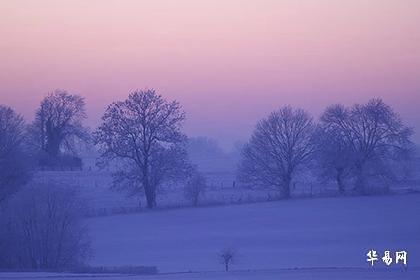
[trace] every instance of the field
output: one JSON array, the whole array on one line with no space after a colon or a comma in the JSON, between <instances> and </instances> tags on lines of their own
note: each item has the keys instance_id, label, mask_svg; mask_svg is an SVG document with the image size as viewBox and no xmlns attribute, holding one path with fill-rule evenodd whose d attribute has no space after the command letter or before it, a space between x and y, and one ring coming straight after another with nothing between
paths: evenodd
<instances>
[{"instance_id":1,"label":"field","mask_svg":"<svg viewBox=\"0 0 420 280\"><path fill-rule=\"evenodd\" d=\"M156 266L161 274L154 276L133 276L126 279L160 279L164 280L197 279L395 279L420 279L420 195L405 195L362 197L302 199L250 204L180 209L101 217L93 217L88 220L93 244L94 256L91 261L91 266L123 266L127 265L140 266ZM406 250L408 254L408 268L406 272L401 264L393 264L387 268L380 260L372 269L366 261L366 254L369 249L377 250L381 255L384 250ZM234 248L237 254L231 272L227 273L222 272L223 268L218 259L219 252L226 247ZM37 279L46 279L47 275L36 274L0 274L0 279L41 277ZM48 279L54 278L89 279L88 276L59 274L61 275L49 275ZM123 279L128 276L107 275L98 279Z\"/></svg>"},{"instance_id":2,"label":"field","mask_svg":"<svg viewBox=\"0 0 420 280\"><path fill-rule=\"evenodd\" d=\"M397 195L377 197L300 199L285 201L192 209L193 208L97 218L92 218L90 222L95 255L91 265L100 266L139 265L155 265L162 272L222 270L222 266L218 262L217 255L224 247L233 247L238 254L234 269L266 269L320 267L367 267L366 254L370 248L381 252L385 250L407 250L409 254L409 265L420 266L420 195Z\"/></svg>"},{"instance_id":3,"label":"field","mask_svg":"<svg viewBox=\"0 0 420 280\"><path fill-rule=\"evenodd\" d=\"M402 270L375 270L351 268L344 269L330 268L328 269L304 269L282 270L267 270L245 271L234 271L229 273L221 272L206 272L178 273L162 274L151 276L121 275L111 275L107 274L101 275L86 275L63 273L59 274L55 273L0 273L0 280L6 280L20 279L35 280L63 279L76 280L166 280L275 280L279 279L290 280L363 280L367 279L372 280L389 280L393 279L404 280L418 280L420 276L420 270L400 271Z\"/></svg>"},{"instance_id":4,"label":"field","mask_svg":"<svg viewBox=\"0 0 420 280\"><path fill-rule=\"evenodd\" d=\"M90 266L156 266L160 274L153 276L49 274L41 273L0 273L0 279L48 279L55 278L88 279L94 276L98 279L160 279L164 280L197 279L390 279L420 279L420 194L361 197L299 198L266 202L271 199L277 199L274 193L232 187L233 176L216 174L212 177L201 207L193 208L183 197L179 187L159 193L158 209L154 211L140 210L138 206L138 198L128 198L123 194L109 189L111 178L107 172L40 172L36 180L80 186L81 194L90 205L92 211L88 223L93 246L93 255ZM372 268L366 261L366 254L371 248L382 254L384 250L396 251L405 249L408 253L408 270L398 263L387 267L380 261ZM224 273L218 256L223 248L233 248L236 253L231 273Z\"/></svg>"},{"instance_id":5,"label":"field","mask_svg":"<svg viewBox=\"0 0 420 280\"><path fill-rule=\"evenodd\" d=\"M35 181L73 186L79 190L81 195L87 202L90 208L90 216L107 215L121 213L125 213L140 212L145 209L139 208L139 199L141 202L142 208L146 205L143 193L141 192L135 196L128 197L124 191L118 191L110 189L112 180L110 172L93 170L91 171L86 170L82 171L50 171L38 172L35 177ZM199 200L201 205L244 204L252 202L265 202L279 199L279 192L275 190L242 188L236 178L234 171L225 169L227 170L215 170L203 172L206 177L208 186L203 197ZM337 188L334 184L317 183L315 178L311 178L306 176L300 176L298 181L295 183L292 191L295 197L321 196L332 196L337 195ZM179 208L191 206L191 202L185 199L183 192L183 184L172 184L158 190L157 202L158 208ZM402 193L415 191L420 192L420 173L409 183L396 184L392 190L393 193Z\"/></svg>"},{"instance_id":6,"label":"field","mask_svg":"<svg viewBox=\"0 0 420 280\"><path fill-rule=\"evenodd\" d=\"M126 192L113 190L110 188L112 181L111 176L109 172L89 171L63 171L57 172L45 171L36 174L35 181L46 183L55 183L53 184L73 186L79 190L81 196L85 199L89 206L91 211L90 215L106 215L118 213L139 212L139 199L143 208L146 204L143 192L133 196L128 197ZM277 199L279 193L275 191L243 189L238 187L234 188L233 183L235 177L232 172L206 172L208 186L204 195L200 202L203 205L213 205L254 202L272 200ZM172 184L158 190L157 203L159 208L171 208L188 207L192 203L184 198L182 184Z\"/></svg>"},{"instance_id":7,"label":"field","mask_svg":"<svg viewBox=\"0 0 420 280\"><path fill-rule=\"evenodd\" d=\"M184 279L388 279L420 279L420 194L386 196L306 199L237 205L179 209L89 218L90 231L93 243L94 256L91 261L92 266L111 266L139 265L156 266L161 274L154 276L140 276L106 275L94 279L171 279L175 280ZM408 268L405 272L401 264L393 264L387 268L380 260L372 269L366 261L366 254L369 249L374 249L381 253L385 250L406 250L408 254ZM89 279L91 275L84 275L23 273L1 273L0 279L49 279L54 278ZM230 273L222 272L223 268L218 259L219 252L228 246L236 250L236 258Z\"/></svg>"}]
</instances>

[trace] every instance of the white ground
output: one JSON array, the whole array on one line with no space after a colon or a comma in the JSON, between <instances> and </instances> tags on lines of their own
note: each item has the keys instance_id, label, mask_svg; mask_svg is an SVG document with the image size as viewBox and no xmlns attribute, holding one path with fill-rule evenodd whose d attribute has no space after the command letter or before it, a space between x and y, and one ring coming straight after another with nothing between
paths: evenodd
<instances>
[{"instance_id":1,"label":"white ground","mask_svg":"<svg viewBox=\"0 0 420 280\"><path fill-rule=\"evenodd\" d=\"M371 271L364 269L303 269L301 270L273 270L251 271L236 271L227 273L223 272L178 273L174 274L161 274L153 276L113 275L88 275L66 274L40 273L0 273L0 279L16 280L21 279L41 280L58 279L81 280L173 280L263 280L336 280L388 280L392 279L405 280L416 280L420 279L420 270L407 271L381 270Z\"/></svg>"},{"instance_id":2,"label":"white ground","mask_svg":"<svg viewBox=\"0 0 420 280\"><path fill-rule=\"evenodd\" d=\"M139 212L139 198L142 202L143 208L146 204L144 196L140 192L140 197L127 197L126 193L110 189L112 178L110 172L86 171L54 172L48 171L36 173L35 181L46 182L53 182L60 185L74 186L80 191L80 195L85 199L90 207L92 215L107 215L115 213ZM278 191L256 190L232 187L234 177L233 173L212 173L206 174L208 186L204 196L200 199L200 203L205 204L228 204L252 201L266 201L274 198L279 195ZM171 185L160 189L157 198L157 203L159 207L164 208L173 207L171 208L190 206L191 202L186 200L183 193L182 186Z\"/></svg>"},{"instance_id":3,"label":"white ground","mask_svg":"<svg viewBox=\"0 0 420 280\"><path fill-rule=\"evenodd\" d=\"M95 256L91 264L96 266L143 265L156 265L160 272L206 271L222 270L222 266L218 262L217 255L223 247L231 247L237 250L237 259L232 268L239 270L260 270L290 268L329 267L347 267L366 268L367 264L365 255L370 248L381 252L388 250L407 250L409 256L408 263L409 267L420 267L420 195L399 195L396 196L336 198L302 199L265 203L192 209L192 208L96 218L90 220ZM398 269L397 265L392 266Z\"/></svg>"},{"instance_id":4,"label":"white ground","mask_svg":"<svg viewBox=\"0 0 420 280\"><path fill-rule=\"evenodd\" d=\"M112 181L111 174L107 171L85 171L45 171L36 173L34 180L47 183L52 182L61 185L73 186L79 190L81 195L88 203L90 207L90 215L106 215L120 213L128 213L139 212L139 198L142 202L142 207L146 205L145 199L141 191L139 196L131 197L127 197L127 193L110 189ZM276 190L257 189L241 188L239 183L235 178L235 172L231 170L214 172L204 172L207 179L208 187L203 197L200 198L200 204L206 205L225 204L237 204L251 202L276 200L279 194ZM316 178L301 175L294 186L292 195L302 197L312 194L320 196L330 196L337 193L337 187L333 184L328 185L316 183ZM158 190L157 203L159 208L173 208L190 206L191 202L186 200L183 194L182 184L176 185L166 185ZM414 181L407 185L402 185L396 184L392 191L397 192L404 192L415 189L420 191L420 172L418 176ZM237 186L233 188L234 180Z\"/></svg>"},{"instance_id":5,"label":"white ground","mask_svg":"<svg viewBox=\"0 0 420 280\"><path fill-rule=\"evenodd\" d=\"M164 210L127 215L89 218L90 229L93 241L94 256L90 265L97 266L151 265L156 266L161 274L154 276L100 276L93 279L174 280L212 279L218 280L249 279L263 280L284 279L338 279L342 280L367 279L420 279L420 194L388 196L304 199L242 205ZM406 250L408 254L408 270L404 271L401 265L393 264L390 269L379 263L372 270L366 261L366 254L369 249L374 249L381 253L385 250ZM45 274L0 273L0 279L92 279L81 275ZM236 249L237 257L230 273L224 273L217 257L223 247L231 247Z\"/></svg>"}]
</instances>

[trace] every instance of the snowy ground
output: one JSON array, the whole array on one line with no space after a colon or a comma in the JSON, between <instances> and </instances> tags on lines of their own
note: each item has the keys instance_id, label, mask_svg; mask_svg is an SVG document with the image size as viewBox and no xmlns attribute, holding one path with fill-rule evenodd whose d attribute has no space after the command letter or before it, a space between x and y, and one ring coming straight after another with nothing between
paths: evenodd
<instances>
[{"instance_id":1,"label":"snowy ground","mask_svg":"<svg viewBox=\"0 0 420 280\"><path fill-rule=\"evenodd\" d=\"M46 183L53 182L57 184L63 184L76 187L80 191L81 195L88 203L90 207L90 215L94 216L101 215L108 215L120 213L130 213L143 211L139 207L139 198L142 202L143 209L146 204L141 192L140 197L127 197L126 193L111 190L110 187L112 181L111 174L105 171L45 171L36 173L35 181ZM219 172L204 172L207 179L208 187L204 195L200 200L200 204L205 205L236 204L277 200L280 192L273 190L241 188L236 180L234 172L221 171ZM157 204L159 208L172 208L187 207L191 205L191 202L186 200L183 193L182 185L173 185L171 186L165 186L159 190L157 198ZM304 176L294 185L293 192L293 196L309 196L312 194L318 196L333 196L337 193L337 189L335 185L329 186L314 183L315 178L308 178ZM408 188L420 190L420 177L414 180ZM406 186L397 185L392 191L404 192ZM235 187L232 186L235 180Z\"/></svg>"},{"instance_id":2,"label":"snowy ground","mask_svg":"<svg viewBox=\"0 0 420 280\"><path fill-rule=\"evenodd\" d=\"M390 279L407 280L416 280L420 279L420 270L405 271L395 270L377 270L373 271L365 269L354 269L311 269L289 270L272 270L250 271L235 271L227 273L223 272L176 273L170 274L162 274L151 276L119 275L91 275L69 274L39 273L0 273L0 279L20 280L29 279L45 280L54 279L89 280L91 279L98 280L182 280L266 280L275 280L279 279L288 280L363 280L367 279L376 280L386 280Z\"/></svg>"},{"instance_id":3,"label":"snowy ground","mask_svg":"<svg viewBox=\"0 0 420 280\"><path fill-rule=\"evenodd\" d=\"M231 247L237 251L237 259L232 268L238 270L264 270L289 268L328 267L349 267L364 268L368 267L365 255L370 248L381 252L388 250L406 250L409 256L408 265L412 267L420 267L420 195L398 195L394 196L304 199L285 201L192 209L184 209L95 218L90 219L95 255L91 264L97 266L141 265L156 266L160 272L215 271L222 269L217 257L222 248ZM399 265L394 264L392 268L399 269ZM378 263L377 268L385 266Z\"/></svg>"},{"instance_id":4,"label":"snowy ground","mask_svg":"<svg viewBox=\"0 0 420 280\"><path fill-rule=\"evenodd\" d=\"M156 266L161 274L152 276L49 274L41 273L0 273L0 279L89 279L93 279L170 280L213 279L217 280L250 279L262 280L291 279L420 279L420 194L387 196L303 199L273 202L213 207L191 208L88 218L93 243L94 257L91 261L91 266ZM406 250L408 254L408 268L406 272L400 264L392 264L390 268L380 262L372 269L366 261L366 254L369 249L376 249L381 255L384 250ZM230 273L222 273L223 267L218 260L218 253L225 247L232 247L238 252Z\"/></svg>"},{"instance_id":5,"label":"snowy ground","mask_svg":"<svg viewBox=\"0 0 420 280\"><path fill-rule=\"evenodd\" d=\"M91 215L108 215L118 213L122 213L139 212L139 199L143 200L141 205L145 206L145 199L140 192L140 197L127 197L126 193L110 189L112 180L110 172L86 171L64 171L56 172L47 171L37 173L35 177L35 181L42 182L53 182L56 184L63 184L76 187L80 192L81 196L87 201L91 209ZM264 201L276 199L279 194L277 191L255 190L232 187L235 177L233 173L226 172L222 173L206 173L208 187L200 202L202 204L210 205L221 204L244 203L251 201ZM191 202L185 199L182 186L166 186L158 191L157 202L159 208L173 208L190 206Z\"/></svg>"}]
</instances>

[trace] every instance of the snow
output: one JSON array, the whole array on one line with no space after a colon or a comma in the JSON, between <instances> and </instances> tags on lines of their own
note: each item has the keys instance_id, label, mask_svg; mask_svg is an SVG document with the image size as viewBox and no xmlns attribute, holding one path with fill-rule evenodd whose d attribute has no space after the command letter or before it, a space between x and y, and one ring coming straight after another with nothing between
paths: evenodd
<instances>
[{"instance_id":1,"label":"snow","mask_svg":"<svg viewBox=\"0 0 420 280\"><path fill-rule=\"evenodd\" d=\"M0 273L0 280L7 279L66 279L81 280L85 279L110 280L122 279L133 280L190 280L203 279L226 280L249 279L266 280L283 279L287 280L326 279L354 280L361 279L420 279L420 195L412 195L303 199L295 199L283 201L212 207L190 208L144 212L135 214L88 218L88 222L93 244L94 256L89 265L96 266L157 266L160 274L147 276L133 275L102 274L38 273ZM366 254L369 249L376 249L380 254L385 250L406 250L408 254L408 270L394 263L390 268L378 262L373 268L366 262ZM238 252L230 273L223 272L223 267L218 260L218 254L224 247L232 247Z\"/></svg>"},{"instance_id":2,"label":"snow","mask_svg":"<svg viewBox=\"0 0 420 280\"><path fill-rule=\"evenodd\" d=\"M112 181L111 173L105 171L101 172L95 171L44 171L38 172L35 176L35 181L44 182L53 182L58 184L76 187L80 192L81 196L88 202L92 215L108 215L114 213L120 213L139 212L139 199L142 199L142 206L146 205L145 199L142 192L137 196L127 197L127 192L113 190L110 188ZM278 195L278 191L255 190L232 187L233 183L234 177L231 173L206 173L208 184L204 197L201 199L200 204L214 205L215 204L237 203L251 201L265 201L269 199L273 199ZM191 202L186 200L184 196L182 186L178 185L166 186L158 190L157 203L160 208L173 208L190 206Z\"/></svg>"},{"instance_id":3,"label":"snow","mask_svg":"<svg viewBox=\"0 0 420 280\"><path fill-rule=\"evenodd\" d=\"M279 279L290 280L348 280L366 280L364 279L379 280L397 279L400 280L418 280L420 277L420 270L414 270L407 271L397 270L375 270L351 268L342 269L332 268L327 269L269 270L243 271L235 271L227 273L223 272L208 272L186 273L180 273L162 274L150 276L120 275L95 275L89 274L85 275L62 273L0 273L0 280L6 279L10 280L19 279L35 279L39 280L60 279L83 280L95 279L96 280L191 280L275 280Z\"/></svg>"},{"instance_id":4,"label":"snow","mask_svg":"<svg viewBox=\"0 0 420 280\"><path fill-rule=\"evenodd\" d=\"M81 196L87 201L90 208L90 215L107 215L119 213L128 213L139 212L139 198L142 202L142 206L146 205L145 199L142 191L136 196L127 197L127 193L110 189L112 178L111 174L108 170L96 171L85 171L44 171L36 173L34 180L42 182L53 182L58 184L76 187L80 192ZM279 192L275 190L241 188L240 183L236 180L234 170L217 171L213 170L206 170L204 173L207 179L208 187L204 195L200 200L200 204L205 205L235 204L278 200ZM301 174L295 184L293 190L293 196L303 197L312 195L323 196L329 196L337 194L337 186L323 183L321 186L315 179L308 175L304 176ZM158 189L157 204L159 208L174 208L190 206L191 202L186 200L183 193L183 185L171 184ZM414 180L404 187L398 184L391 190L395 192L404 192L415 189L420 192L420 180ZM232 186L235 180L235 187Z\"/></svg>"},{"instance_id":5,"label":"snow","mask_svg":"<svg viewBox=\"0 0 420 280\"><path fill-rule=\"evenodd\" d=\"M306 199L227 206L165 210L135 214L93 218L89 219L93 241L94 257L90 263L95 266L110 266L135 265L157 266L160 272L219 271L224 268L218 261L218 254L224 247L233 247L237 252L237 257L232 269L241 270L262 270L312 267L369 268L365 255L370 248L382 252L386 250L406 250L408 254L408 265L419 266L420 260L420 194L387 196ZM390 270L379 263L376 267ZM402 268L394 264L393 268Z\"/></svg>"}]
</instances>

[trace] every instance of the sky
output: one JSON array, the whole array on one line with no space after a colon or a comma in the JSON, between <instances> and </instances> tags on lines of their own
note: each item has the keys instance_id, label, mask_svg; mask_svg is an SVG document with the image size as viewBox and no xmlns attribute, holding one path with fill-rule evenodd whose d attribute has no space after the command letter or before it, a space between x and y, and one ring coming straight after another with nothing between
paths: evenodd
<instances>
[{"instance_id":1,"label":"sky","mask_svg":"<svg viewBox=\"0 0 420 280\"><path fill-rule=\"evenodd\" d=\"M316 119L326 106L333 103L351 104L364 102L374 97L380 97L393 106L407 124L420 131L420 0L254 0L144 0L74 0L70 1L42 0L34 1L0 0L0 104L10 105L30 122L41 99L54 89L63 89L86 97L88 119L86 124L94 128L98 123L107 103L124 99L135 89L153 88L170 100L177 99L188 114L184 132L191 136L205 135L216 139L226 150L239 140L246 141L257 121L281 106L290 105L307 109ZM420 133L416 133L414 140L420 144Z\"/></svg>"}]
</instances>

